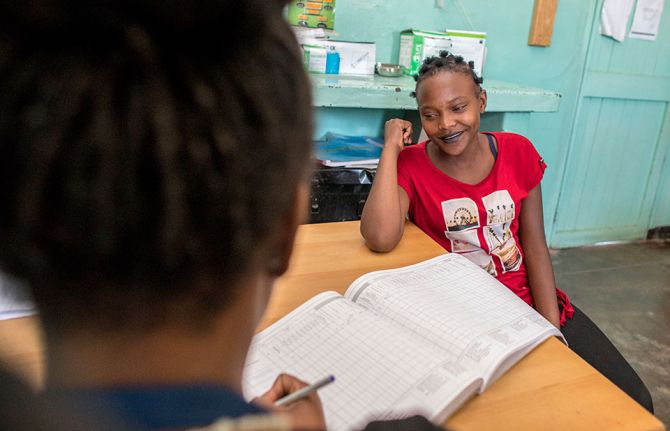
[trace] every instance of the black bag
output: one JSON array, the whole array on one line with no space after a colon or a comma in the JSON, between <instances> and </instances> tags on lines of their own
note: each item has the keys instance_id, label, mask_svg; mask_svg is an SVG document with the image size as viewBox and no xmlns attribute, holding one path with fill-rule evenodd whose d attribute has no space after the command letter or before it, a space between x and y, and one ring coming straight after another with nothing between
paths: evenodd
<instances>
[{"instance_id":1,"label":"black bag","mask_svg":"<svg viewBox=\"0 0 670 431\"><path fill-rule=\"evenodd\" d=\"M310 208L310 223L314 223L359 220L374 178L374 170L358 168L330 168L324 167L317 169L312 179L312 184Z\"/></svg>"}]
</instances>

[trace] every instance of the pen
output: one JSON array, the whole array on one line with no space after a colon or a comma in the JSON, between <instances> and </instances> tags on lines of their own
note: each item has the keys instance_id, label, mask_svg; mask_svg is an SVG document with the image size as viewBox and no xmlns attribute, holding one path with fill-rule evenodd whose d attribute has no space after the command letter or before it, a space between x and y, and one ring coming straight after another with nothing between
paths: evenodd
<instances>
[{"instance_id":1,"label":"pen","mask_svg":"<svg viewBox=\"0 0 670 431\"><path fill-rule=\"evenodd\" d=\"M311 384L283 397L275 402L275 406L284 406L298 400L327 385L333 382L335 378L332 374Z\"/></svg>"}]
</instances>

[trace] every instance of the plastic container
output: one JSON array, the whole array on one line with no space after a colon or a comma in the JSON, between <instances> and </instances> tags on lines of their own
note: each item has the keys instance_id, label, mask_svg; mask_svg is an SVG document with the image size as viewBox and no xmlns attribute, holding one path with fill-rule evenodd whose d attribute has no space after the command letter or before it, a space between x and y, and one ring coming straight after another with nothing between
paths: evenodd
<instances>
[{"instance_id":1,"label":"plastic container","mask_svg":"<svg viewBox=\"0 0 670 431\"><path fill-rule=\"evenodd\" d=\"M325 74L339 74L340 62L340 54L336 50L334 46L329 46L326 56L326 61Z\"/></svg>"}]
</instances>

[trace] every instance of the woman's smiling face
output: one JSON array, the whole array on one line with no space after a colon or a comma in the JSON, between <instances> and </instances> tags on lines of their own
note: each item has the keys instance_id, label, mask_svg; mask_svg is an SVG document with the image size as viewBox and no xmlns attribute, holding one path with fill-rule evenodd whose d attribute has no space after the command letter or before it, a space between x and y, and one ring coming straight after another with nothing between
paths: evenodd
<instances>
[{"instance_id":1,"label":"woman's smiling face","mask_svg":"<svg viewBox=\"0 0 670 431\"><path fill-rule=\"evenodd\" d=\"M477 143L480 123L480 114L484 111L486 104L486 91L480 90L471 76L464 73L445 71L441 71L420 81L417 87L417 99L422 126L430 140L444 154L451 156L459 156L470 146Z\"/></svg>"}]
</instances>

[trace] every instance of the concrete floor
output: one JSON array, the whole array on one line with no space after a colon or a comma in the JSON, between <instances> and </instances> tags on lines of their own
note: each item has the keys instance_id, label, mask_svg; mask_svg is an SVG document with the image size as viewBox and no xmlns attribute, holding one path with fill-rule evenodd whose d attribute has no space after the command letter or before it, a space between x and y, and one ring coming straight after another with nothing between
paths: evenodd
<instances>
[{"instance_id":1,"label":"concrete floor","mask_svg":"<svg viewBox=\"0 0 670 431\"><path fill-rule=\"evenodd\" d=\"M647 241L643 242L552 250L552 257L557 283L570 297L607 335L644 381L652 395L656 415L670 430L670 241Z\"/></svg>"}]
</instances>

